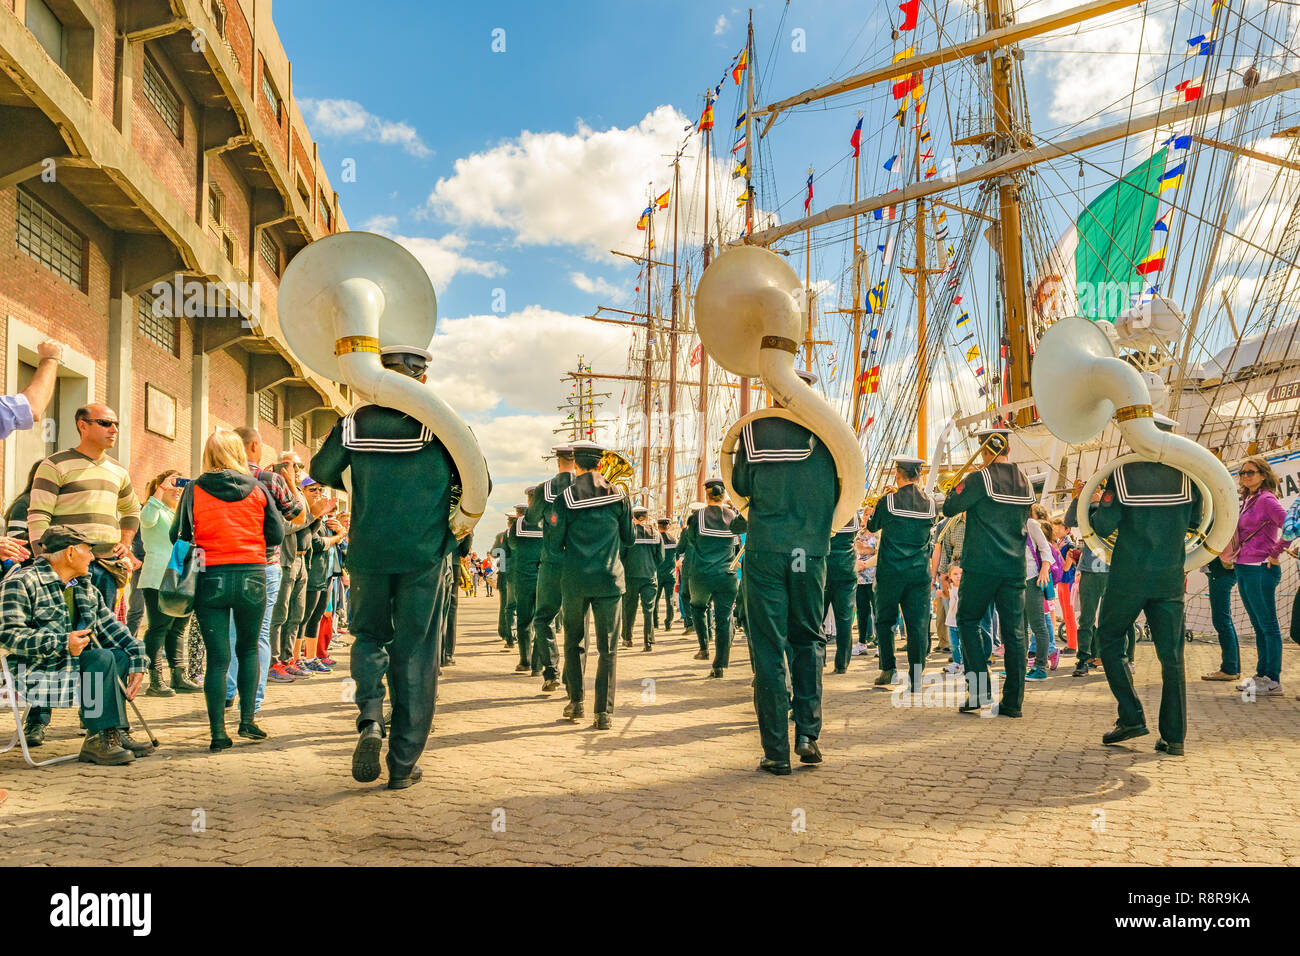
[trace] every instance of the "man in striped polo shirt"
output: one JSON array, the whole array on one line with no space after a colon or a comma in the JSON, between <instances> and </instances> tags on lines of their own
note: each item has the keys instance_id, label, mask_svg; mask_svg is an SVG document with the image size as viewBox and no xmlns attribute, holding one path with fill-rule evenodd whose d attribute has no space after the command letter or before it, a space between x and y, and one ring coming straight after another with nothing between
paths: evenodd
<instances>
[{"instance_id":1,"label":"man in striped polo shirt","mask_svg":"<svg viewBox=\"0 0 1300 956\"><path fill-rule=\"evenodd\" d=\"M120 425L115 411L104 404L91 404L78 409L74 416L80 439L78 446L55 453L40 463L33 482L28 513L28 536L38 554L41 537L49 526L72 526L83 532L92 545L97 559L90 567L90 577L111 611L115 606L120 581L104 564L129 570L130 545L139 527L140 506L126 468L106 454L116 443Z\"/></svg>"}]
</instances>

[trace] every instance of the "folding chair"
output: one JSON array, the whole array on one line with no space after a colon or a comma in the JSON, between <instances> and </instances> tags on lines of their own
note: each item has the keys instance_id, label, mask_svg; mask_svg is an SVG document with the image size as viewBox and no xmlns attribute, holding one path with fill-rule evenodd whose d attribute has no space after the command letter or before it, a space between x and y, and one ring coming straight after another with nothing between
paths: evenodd
<instances>
[{"instance_id":1,"label":"folding chair","mask_svg":"<svg viewBox=\"0 0 1300 956\"><path fill-rule=\"evenodd\" d=\"M14 736L8 744L0 748L0 754L6 753L18 745L27 763L33 767L40 767L76 759L77 754L54 757L41 761L33 760L25 739L24 720L30 705L25 699L20 706L20 696L16 681L7 663L8 652L0 646L0 703L12 712L15 720L15 728Z\"/></svg>"}]
</instances>

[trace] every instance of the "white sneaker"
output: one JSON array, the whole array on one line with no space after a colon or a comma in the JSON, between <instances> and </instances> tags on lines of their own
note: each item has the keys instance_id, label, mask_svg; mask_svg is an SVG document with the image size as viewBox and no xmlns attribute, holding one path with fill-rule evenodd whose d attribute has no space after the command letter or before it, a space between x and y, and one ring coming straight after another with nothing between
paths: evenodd
<instances>
[{"instance_id":1,"label":"white sneaker","mask_svg":"<svg viewBox=\"0 0 1300 956\"><path fill-rule=\"evenodd\" d=\"M861 644L855 644L851 650L851 656L855 657L860 656L866 652L868 646Z\"/></svg>"},{"instance_id":2,"label":"white sneaker","mask_svg":"<svg viewBox=\"0 0 1300 956\"><path fill-rule=\"evenodd\" d=\"M1257 678L1252 677L1244 680L1236 685L1235 689L1239 691L1246 691L1256 686Z\"/></svg>"},{"instance_id":3,"label":"white sneaker","mask_svg":"<svg viewBox=\"0 0 1300 956\"><path fill-rule=\"evenodd\" d=\"M1266 677L1262 677L1257 680L1256 687L1256 696L1283 696L1283 691L1280 682L1274 681Z\"/></svg>"},{"instance_id":4,"label":"white sneaker","mask_svg":"<svg viewBox=\"0 0 1300 956\"><path fill-rule=\"evenodd\" d=\"M956 675L964 673L964 665L954 662L947 664L944 668L944 673L950 675Z\"/></svg>"}]
</instances>

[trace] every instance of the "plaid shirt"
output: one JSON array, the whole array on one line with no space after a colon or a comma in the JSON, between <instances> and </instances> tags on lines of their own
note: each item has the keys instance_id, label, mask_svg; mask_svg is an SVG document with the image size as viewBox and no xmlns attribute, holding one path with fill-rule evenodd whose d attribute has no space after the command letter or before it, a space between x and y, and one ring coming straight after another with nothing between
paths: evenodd
<instances>
[{"instance_id":1,"label":"plaid shirt","mask_svg":"<svg viewBox=\"0 0 1300 956\"><path fill-rule=\"evenodd\" d=\"M24 698L36 705L55 708L80 706L79 662L67 650L67 635L73 629L64 595L65 586L48 561L38 558L32 565L13 572L0 584L0 644L12 657L9 663ZM73 587L79 628L93 628L93 636L106 648L123 648L131 657L129 673L146 672L147 660L142 643L131 636L125 626L116 619L87 575L68 582Z\"/></svg>"}]
</instances>

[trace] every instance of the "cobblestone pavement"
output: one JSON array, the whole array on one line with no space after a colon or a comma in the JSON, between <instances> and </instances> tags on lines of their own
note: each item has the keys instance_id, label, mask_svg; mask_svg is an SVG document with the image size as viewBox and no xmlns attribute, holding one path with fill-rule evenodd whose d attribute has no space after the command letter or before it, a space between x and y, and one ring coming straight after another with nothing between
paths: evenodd
<instances>
[{"instance_id":1,"label":"cobblestone pavement","mask_svg":"<svg viewBox=\"0 0 1300 956\"><path fill-rule=\"evenodd\" d=\"M747 653L740 640L725 680L706 681L707 663L691 659L698 645L676 625L651 655L636 648L620 652L615 727L606 733L562 720L563 694L541 695L539 679L513 674L516 659L495 635L496 602L482 597L464 601L457 664L446 669L420 785L397 793L350 779L354 706L345 700L346 649L334 674L270 688L261 720L272 739L209 755L201 695L139 701L164 749L123 769L72 763L31 771L14 752L0 757L0 845L5 863L42 864L572 864L675 863L1163 864L1300 863L1300 822L1294 813L1300 778L1300 679L1284 697L1246 702L1228 686L1195 679L1218 664L1217 647L1202 642L1188 646L1189 756L1169 759L1153 752L1159 674L1151 644L1139 644L1137 678L1153 733L1118 748L1102 748L1098 740L1115 718L1104 676L1072 679L1066 662L1044 683L1030 684L1021 721L960 716L949 706L902 709L886 691L869 689L875 665L857 657L846 675L825 674L823 764L779 779L754 770L761 755L752 707ZM80 744L72 712L58 710L42 756L75 751ZM1300 650L1286 642L1283 674L1300 674ZM936 672L948 655L935 653L929 670ZM588 700L594 673L594 647L589 659Z\"/></svg>"}]
</instances>

